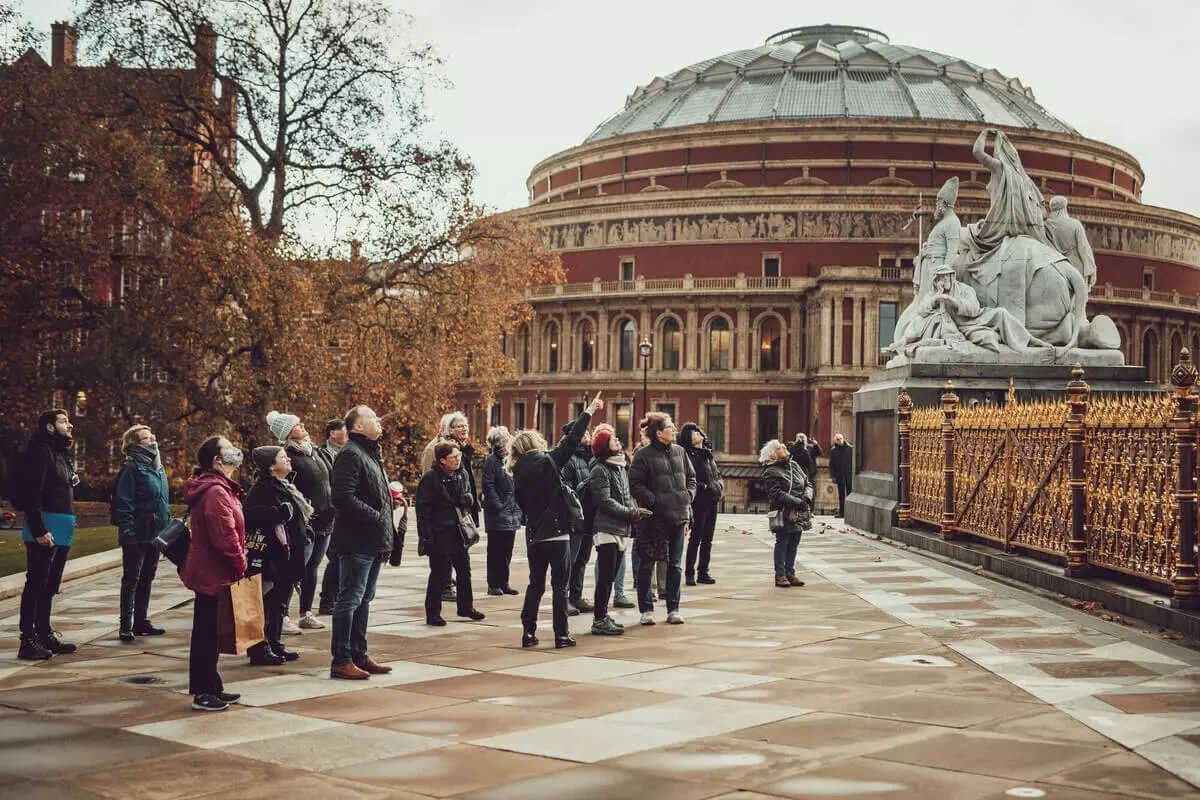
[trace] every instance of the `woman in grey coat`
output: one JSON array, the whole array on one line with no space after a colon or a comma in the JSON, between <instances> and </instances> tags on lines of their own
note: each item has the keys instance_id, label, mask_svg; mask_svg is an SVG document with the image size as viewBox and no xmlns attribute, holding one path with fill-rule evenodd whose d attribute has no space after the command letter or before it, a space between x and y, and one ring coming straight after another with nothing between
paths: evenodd
<instances>
[{"instance_id":1,"label":"woman in grey coat","mask_svg":"<svg viewBox=\"0 0 1200 800\"><path fill-rule=\"evenodd\" d=\"M774 551L775 585L780 588L797 587L805 585L795 574L795 560L802 532L812 528L812 517L811 506L806 496L807 477L802 468L793 460L787 447L778 440L771 440L764 445L760 452L759 459L764 468L764 487L768 496L772 516L777 514L783 518L783 529L775 532L776 539Z\"/></svg>"}]
</instances>

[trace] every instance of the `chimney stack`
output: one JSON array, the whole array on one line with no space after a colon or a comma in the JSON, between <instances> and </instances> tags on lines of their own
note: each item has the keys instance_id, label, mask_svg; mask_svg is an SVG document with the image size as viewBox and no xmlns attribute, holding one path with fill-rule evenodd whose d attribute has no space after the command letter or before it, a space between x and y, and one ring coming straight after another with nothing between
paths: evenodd
<instances>
[{"instance_id":1,"label":"chimney stack","mask_svg":"<svg viewBox=\"0 0 1200 800\"><path fill-rule=\"evenodd\" d=\"M64 22L54 22L52 26L52 68L73 67L76 63L76 49L78 34L74 27Z\"/></svg>"},{"instance_id":2,"label":"chimney stack","mask_svg":"<svg viewBox=\"0 0 1200 800\"><path fill-rule=\"evenodd\" d=\"M208 22L202 22L196 26L195 69L210 75L215 75L216 51L216 45L217 35L214 28Z\"/></svg>"},{"instance_id":3,"label":"chimney stack","mask_svg":"<svg viewBox=\"0 0 1200 800\"><path fill-rule=\"evenodd\" d=\"M351 239L350 246L351 260L355 261L359 260L361 253L361 241L357 239Z\"/></svg>"}]
</instances>

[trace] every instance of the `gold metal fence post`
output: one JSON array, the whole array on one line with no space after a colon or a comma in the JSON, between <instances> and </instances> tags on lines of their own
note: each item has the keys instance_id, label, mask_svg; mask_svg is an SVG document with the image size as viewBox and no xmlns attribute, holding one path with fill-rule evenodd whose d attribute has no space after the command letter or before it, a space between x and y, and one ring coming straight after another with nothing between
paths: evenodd
<instances>
[{"instance_id":1,"label":"gold metal fence post","mask_svg":"<svg viewBox=\"0 0 1200 800\"><path fill-rule=\"evenodd\" d=\"M1069 487L1071 498L1071 527L1067 550L1067 563L1065 574L1071 577L1084 577L1089 571L1088 560L1089 556L1086 523L1087 494L1086 489L1086 453L1084 443L1084 426L1089 400L1089 385L1083 380L1084 371L1078 362L1072 372L1073 380L1066 385L1069 396L1069 415L1067 421L1070 452L1070 472Z\"/></svg>"},{"instance_id":2,"label":"gold metal fence post","mask_svg":"<svg viewBox=\"0 0 1200 800\"><path fill-rule=\"evenodd\" d=\"M911 520L911 470L910 449L912 401L905 388L901 388L898 398L899 442L899 495L898 520L901 525L908 524Z\"/></svg>"},{"instance_id":3,"label":"gold metal fence post","mask_svg":"<svg viewBox=\"0 0 1200 800\"><path fill-rule=\"evenodd\" d=\"M944 539L955 539L955 442L954 423L959 397L954 393L952 381L948 380L941 398L943 414L942 431L944 450L944 505L940 533Z\"/></svg>"},{"instance_id":4,"label":"gold metal fence post","mask_svg":"<svg viewBox=\"0 0 1200 800\"><path fill-rule=\"evenodd\" d=\"M1170 603L1172 607L1182 609L1200 609L1200 587L1197 576L1196 538L1197 516L1196 465L1196 438L1197 434L1196 401L1193 390L1197 382L1197 368L1192 364L1190 351L1184 347L1180 352L1180 362L1172 369L1171 380L1176 392L1177 406L1173 422L1174 445L1177 458L1177 482L1175 496L1177 505L1178 525L1176 564L1172 582L1173 592Z\"/></svg>"}]
</instances>

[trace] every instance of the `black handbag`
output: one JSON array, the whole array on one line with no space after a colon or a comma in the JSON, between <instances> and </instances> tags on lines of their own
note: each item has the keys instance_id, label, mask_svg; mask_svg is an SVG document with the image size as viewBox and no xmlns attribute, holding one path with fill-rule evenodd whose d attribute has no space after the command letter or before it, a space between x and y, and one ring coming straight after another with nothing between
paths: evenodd
<instances>
[{"instance_id":1,"label":"black handbag","mask_svg":"<svg viewBox=\"0 0 1200 800\"><path fill-rule=\"evenodd\" d=\"M582 504L576 492L569 486L564 483L560 483L560 492L568 514L569 519L573 527L584 522L584 514Z\"/></svg>"},{"instance_id":2,"label":"black handbag","mask_svg":"<svg viewBox=\"0 0 1200 800\"><path fill-rule=\"evenodd\" d=\"M480 536L473 518L467 510L458 507L458 527L463 542L464 548L469 549L480 541Z\"/></svg>"},{"instance_id":3,"label":"black handbag","mask_svg":"<svg viewBox=\"0 0 1200 800\"><path fill-rule=\"evenodd\" d=\"M155 548L164 555L180 570L184 567L191 541L190 531L184 519L174 518L156 535L152 543Z\"/></svg>"}]
</instances>

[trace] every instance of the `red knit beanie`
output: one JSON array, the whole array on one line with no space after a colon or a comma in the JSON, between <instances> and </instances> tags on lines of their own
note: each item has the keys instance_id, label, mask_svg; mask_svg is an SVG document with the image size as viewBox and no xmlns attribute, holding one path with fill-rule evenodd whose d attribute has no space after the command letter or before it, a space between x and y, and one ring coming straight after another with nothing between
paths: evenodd
<instances>
[{"instance_id":1,"label":"red knit beanie","mask_svg":"<svg viewBox=\"0 0 1200 800\"><path fill-rule=\"evenodd\" d=\"M610 447L610 441L613 434L607 430L601 430L594 435L592 443L592 451L594 456L598 459L606 459L613 454Z\"/></svg>"}]
</instances>

